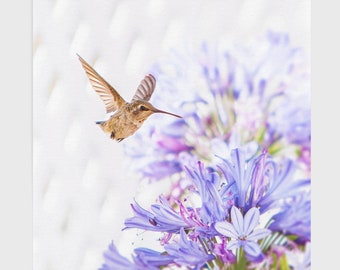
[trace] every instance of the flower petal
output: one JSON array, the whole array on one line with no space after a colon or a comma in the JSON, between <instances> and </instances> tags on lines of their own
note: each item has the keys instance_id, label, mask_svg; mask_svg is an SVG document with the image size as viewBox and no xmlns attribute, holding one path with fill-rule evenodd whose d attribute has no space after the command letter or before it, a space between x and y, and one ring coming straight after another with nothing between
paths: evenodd
<instances>
[{"instance_id":1,"label":"flower petal","mask_svg":"<svg viewBox=\"0 0 340 270\"><path fill-rule=\"evenodd\" d=\"M165 245L164 247L167 252L173 259L175 263L185 266L196 265L197 269L201 269L200 266L204 265L208 261L216 258L213 254L207 254L201 247L199 243L189 239L182 227L180 230L180 241Z\"/></svg>"},{"instance_id":2,"label":"flower petal","mask_svg":"<svg viewBox=\"0 0 340 270\"><path fill-rule=\"evenodd\" d=\"M116 268L123 269L130 269L133 267L133 263L119 253L116 247L113 242L112 242L104 253L103 256L105 261L104 263L99 270L105 270L118 269Z\"/></svg>"},{"instance_id":3,"label":"flower petal","mask_svg":"<svg viewBox=\"0 0 340 270\"><path fill-rule=\"evenodd\" d=\"M231 217L232 223L239 236L244 234L243 227L244 222L243 219L242 213L240 211L237 207L233 206L231 210Z\"/></svg>"},{"instance_id":4,"label":"flower petal","mask_svg":"<svg viewBox=\"0 0 340 270\"><path fill-rule=\"evenodd\" d=\"M259 223L260 214L259 210L256 207L250 208L244 217L244 224L243 231L245 235L249 235Z\"/></svg>"},{"instance_id":5,"label":"flower petal","mask_svg":"<svg viewBox=\"0 0 340 270\"><path fill-rule=\"evenodd\" d=\"M137 248L133 250L136 255L134 258L134 262L138 264L146 265L150 268L147 269L154 269L154 266L162 266L167 265L173 263L174 257L168 254L163 253L146 248ZM158 267L155 269L159 269Z\"/></svg>"},{"instance_id":6,"label":"flower petal","mask_svg":"<svg viewBox=\"0 0 340 270\"><path fill-rule=\"evenodd\" d=\"M264 228L262 229L258 229L253 232L249 235L247 237L248 240L251 241L256 241L265 237L271 233L271 230Z\"/></svg>"},{"instance_id":7,"label":"flower petal","mask_svg":"<svg viewBox=\"0 0 340 270\"><path fill-rule=\"evenodd\" d=\"M261 249L259 245L256 242L252 241L245 241L244 246L244 251L251 256L255 257L259 255L261 253Z\"/></svg>"},{"instance_id":8,"label":"flower petal","mask_svg":"<svg viewBox=\"0 0 340 270\"><path fill-rule=\"evenodd\" d=\"M238 238L238 234L233 225L228 222L216 222L214 225L214 226L216 230L217 231L223 235L229 237L236 239Z\"/></svg>"},{"instance_id":9,"label":"flower petal","mask_svg":"<svg viewBox=\"0 0 340 270\"><path fill-rule=\"evenodd\" d=\"M239 248L241 246L241 242L238 240L232 240L228 242L227 245L227 249L228 249L230 250Z\"/></svg>"}]
</instances>

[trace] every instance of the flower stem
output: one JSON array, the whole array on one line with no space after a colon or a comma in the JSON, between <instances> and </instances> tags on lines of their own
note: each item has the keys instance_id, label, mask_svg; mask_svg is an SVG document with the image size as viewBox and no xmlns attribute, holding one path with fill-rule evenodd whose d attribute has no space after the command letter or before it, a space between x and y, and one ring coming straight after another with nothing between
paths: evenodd
<instances>
[{"instance_id":1,"label":"flower stem","mask_svg":"<svg viewBox=\"0 0 340 270\"><path fill-rule=\"evenodd\" d=\"M240 249L238 249L236 254L237 256L237 262L235 266L234 270L243 270L247 269L247 260L246 260L244 251L241 247Z\"/></svg>"}]
</instances>

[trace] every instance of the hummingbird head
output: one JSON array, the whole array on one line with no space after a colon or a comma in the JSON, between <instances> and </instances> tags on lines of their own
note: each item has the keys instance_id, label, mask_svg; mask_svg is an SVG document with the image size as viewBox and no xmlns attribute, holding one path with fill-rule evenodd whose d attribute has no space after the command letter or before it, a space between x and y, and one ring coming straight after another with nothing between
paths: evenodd
<instances>
[{"instance_id":1,"label":"hummingbird head","mask_svg":"<svg viewBox=\"0 0 340 270\"><path fill-rule=\"evenodd\" d=\"M161 113L168 114L179 118L183 118L181 116L164 111L158 109L153 106L150 102L143 100L137 100L134 102L134 106L133 113L136 118L137 121L144 121L151 115L155 113Z\"/></svg>"}]
</instances>

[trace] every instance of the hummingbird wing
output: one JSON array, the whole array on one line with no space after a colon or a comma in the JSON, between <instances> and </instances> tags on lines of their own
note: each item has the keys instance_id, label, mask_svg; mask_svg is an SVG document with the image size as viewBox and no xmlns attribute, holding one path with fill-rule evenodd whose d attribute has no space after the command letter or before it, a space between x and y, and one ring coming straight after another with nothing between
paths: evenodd
<instances>
[{"instance_id":1,"label":"hummingbird wing","mask_svg":"<svg viewBox=\"0 0 340 270\"><path fill-rule=\"evenodd\" d=\"M149 101L154 90L156 85L156 80L153 75L149 74L144 77L144 78L140 83L140 84L137 89L134 96L133 95L132 101L137 100L142 100Z\"/></svg>"},{"instance_id":2,"label":"hummingbird wing","mask_svg":"<svg viewBox=\"0 0 340 270\"><path fill-rule=\"evenodd\" d=\"M104 103L106 108L106 112L108 113L116 110L123 106L126 102L113 87L100 76L86 61L77 54L82 65L89 79L92 86L96 92L97 92Z\"/></svg>"}]
</instances>

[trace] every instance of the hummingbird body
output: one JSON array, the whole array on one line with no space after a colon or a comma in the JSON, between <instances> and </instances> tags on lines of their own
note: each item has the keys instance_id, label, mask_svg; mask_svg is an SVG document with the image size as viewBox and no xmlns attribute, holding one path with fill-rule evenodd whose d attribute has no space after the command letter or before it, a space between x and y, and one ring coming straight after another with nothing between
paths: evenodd
<instances>
[{"instance_id":1,"label":"hummingbird body","mask_svg":"<svg viewBox=\"0 0 340 270\"><path fill-rule=\"evenodd\" d=\"M107 121L103 121L97 122L101 127L103 131L110 134L111 139L116 139L114 140L120 141L127 137L132 135L141 127L143 123L148 117L147 113L141 114L138 107L141 101L135 101L130 103L126 103L123 107L111 116ZM150 116L153 113L149 113Z\"/></svg>"},{"instance_id":2,"label":"hummingbird body","mask_svg":"<svg viewBox=\"0 0 340 270\"><path fill-rule=\"evenodd\" d=\"M111 85L104 80L87 62L78 55L78 56L94 90L98 93L105 105L107 113L115 111L114 113L108 120L95 122L100 125L103 131L110 134L111 139L117 140L119 142L135 133L142 125L147 118L154 113L162 113L171 115L180 118L181 116L160 110L154 107L148 100L150 99L156 84L155 78L150 74L145 76L138 87L135 94L130 103L126 102Z\"/></svg>"}]
</instances>

